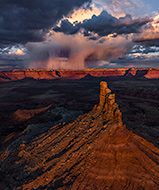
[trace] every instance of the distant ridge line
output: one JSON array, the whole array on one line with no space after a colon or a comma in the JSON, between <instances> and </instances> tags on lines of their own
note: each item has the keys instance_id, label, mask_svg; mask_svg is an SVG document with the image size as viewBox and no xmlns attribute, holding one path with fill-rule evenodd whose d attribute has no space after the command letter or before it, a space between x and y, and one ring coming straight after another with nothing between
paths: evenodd
<instances>
[{"instance_id":1,"label":"distant ridge line","mask_svg":"<svg viewBox=\"0 0 159 190\"><path fill-rule=\"evenodd\" d=\"M32 78L36 80L46 79L47 80L58 79L62 78L63 79L81 79L87 76L98 77L127 77L151 79L159 79L159 67L155 68L130 68L110 69L93 69L73 70L57 70L51 69L53 70L47 69L26 69L22 70L18 69L11 71L0 71L0 81L11 81L20 80L26 78Z\"/></svg>"}]
</instances>

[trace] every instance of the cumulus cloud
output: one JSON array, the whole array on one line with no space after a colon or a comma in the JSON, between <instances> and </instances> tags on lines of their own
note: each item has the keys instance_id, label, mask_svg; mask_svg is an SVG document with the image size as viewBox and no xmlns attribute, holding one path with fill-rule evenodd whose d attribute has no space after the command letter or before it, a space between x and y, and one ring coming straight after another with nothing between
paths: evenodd
<instances>
[{"instance_id":1,"label":"cumulus cloud","mask_svg":"<svg viewBox=\"0 0 159 190\"><path fill-rule=\"evenodd\" d=\"M53 29L55 32L62 32L66 34L72 34L70 35L75 34L79 31L79 30L81 27L81 23L78 23L74 25L70 22L68 21L70 20L65 19L67 20L63 20L61 21L61 25L59 28L58 26Z\"/></svg>"},{"instance_id":2,"label":"cumulus cloud","mask_svg":"<svg viewBox=\"0 0 159 190\"><path fill-rule=\"evenodd\" d=\"M81 29L85 30L84 31L84 35L86 36L89 36L89 32L91 32L95 34L98 34L98 36L106 36L110 34L118 34L116 35L124 34L139 33L141 29L141 27L151 21L151 19L147 17L143 18L132 19L131 15L127 15L123 17L118 18L114 17L104 10L101 13L99 16L93 15L91 19L87 19L82 22L84 23L77 23L73 24L68 21L67 19L62 21L60 25L61 26L56 26L53 30L56 32L61 32L65 34L71 34L69 35L76 34ZM89 38L94 40L96 39L94 38Z\"/></svg>"},{"instance_id":3,"label":"cumulus cloud","mask_svg":"<svg viewBox=\"0 0 159 190\"><path fill-rule=\"evenodd\" d=\"M56 22L62 18L62 17L67 15L76 8L78 8L84 4L84 3L88 3L92 0L57 0L59 1L41 0L1 0L0 5L0 41L1 45L6 44L22 43L33 42L43 41L45 37L45 35L51 27L53 27Z\"/></svg>"},{"instance_id":4,"label":"cumulus cloud","mask_svg":"<svg viewBox=\"0 0 159 190\"><path fill-rule=\"evenodd\" d=\"M153 21L148 24L147 25L141 34L135 36L134 38L134 42L140 44L147 46L159 46L159 14L155 17L154 17Z\"/></svg>"}]
</instances>

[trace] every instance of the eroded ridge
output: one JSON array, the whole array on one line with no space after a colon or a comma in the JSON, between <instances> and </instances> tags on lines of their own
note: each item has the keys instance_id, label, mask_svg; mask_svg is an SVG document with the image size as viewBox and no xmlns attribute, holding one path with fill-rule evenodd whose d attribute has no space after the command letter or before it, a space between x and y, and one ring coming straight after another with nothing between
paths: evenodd
<instances>
[{"instance_id":1,"label":"eroded ridge","mask_svg":"<svg viewBox=\"0 0 159 190\"><path fill-rule=\"evenodd\" d=\"M95 190L101 189L100 190L110 189L117 190L128 189L137 190L135 189L155 190L159 190L159 149L152 144L128 130L122 123L122 115L115 101L115 97L108 88L106 82L100 82L100 98L99 105L95 106L93 110L86 114L79 116L79 118L70 123L66 123L55 125L47 132L37 136L33 127L29 127L21 136L9 146L1 159L1 187L12 189L57 189L61 190L68 189L76 190L77 189L84 190L88 189Z\"/></svg>"}]
</instances>

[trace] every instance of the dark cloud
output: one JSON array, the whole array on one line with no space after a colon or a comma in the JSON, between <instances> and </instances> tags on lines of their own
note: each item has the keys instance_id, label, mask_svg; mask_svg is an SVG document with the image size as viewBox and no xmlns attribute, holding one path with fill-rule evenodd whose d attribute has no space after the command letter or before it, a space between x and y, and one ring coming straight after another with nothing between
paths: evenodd
<instances>
[{"instance_id":1,"label":"dark cloud","mask_svg":"<svg viewBox=\"0 0 159 190\"><path fill-rule=\"evenodd\" d=\"M154 59L149 60L151 59L130 59L132 60L128 59L123 59L122 61L124 62L119 61L121 62L116 62L118 68L119 67L129 67L133 68L131 67L142 68L146 68L150 67L148 68L158 67L158 65L159 57L157 57Z\"/></svg>"},{"instance_id":2,"label":"dark cloud","mask_svg":"<svg viewBox=\"0 0 159 190\"><path fill-rule=\"evenodd\" d=\"M142 55L135 57L126 55L126 56L121 57L117 59L113 59L109 62L111 63L115 63L117 66L118 67L136 67L140 68L145 67L158 67L159 60L159 56L158 55L150 56L152 57Z\"/></svg>"},{"instance_id":3,"label":"dark cloud","mask_svg":"<svg viewBox=\"0 0 159 190\"><path fill-rule=\"evenodd\" d=\"M153 46L149 47L140 45L135 45L132 49L131 53L130 51L131 54L136 53L148 54L149 53L155 53L159 52L159 47Z\"/></svg>"},{"instance_id":4,"label":"dark cloud","mask_svg":"<svg viewBox=\"0 0 159 190\"><path fill-rule=\"evenodd\" d=\"M105 42L105 40L106 39L102 38L99 40L99 44L100 42L101 44Z\"/></svg>"},{"instance_id":5,"label":"dark cloud","mask_svg":"<svg viewBox=\"0 0 159 190\"><path fill-rule=\"evenodd\" d=\"M159 47L159 37L153 37L153 33L152 36L148 38L144 37L140 37L133 40L133 42L145 45L146 46L155 46Z\"/></svg>"},{"instance_id":6,"label":"dark cloud","mask_svg":"<svg viewBox=\"0 0 159 190\"><path fill-rule=\"evenodd\" d=\"M84 36L92 36L92 33L87 31L85 31L83 32Z\"/></svg>"},{"instance_id":7,"label":"dark cloud","mask_svg":"<svg viewBox=\"0 0 159 190\"><path fill-rule=\"evenodd\" d=\"M123 34L138 33L140 32L142 26L146 24L151 21L151 19L147 17L144 18L132 19L131 15L128 15L128 13L125 17L121 17L118 19L109 14L107 11L103 11L99 16L93 15L91 19L87 19L82 22L84 23L77 23L73 25L68 20L64 20L61 24L60 27L55 27L53 30L57 32L62 32L66 34L74 34L78 32L81 28L84 29L84 34L85 36L89 36L91 31L92 32L97 34L101 37L102 36L106 36L110 34L114 34L115 33L117 35Z\"/></svg>"},{"instance_id":8,"label":"dark cloud","mask_svg":"<svg viewBox=\"0 0 159 190\"><path fill-rule=\"evenodd\" d=\"M57 32L62 32L66 34L72 34L70 35L77 33L79 30L81 26L81 23L77 23L75 26L66 19L67 20L63 20L61 23L61 25L59 28L58 26L54 28L54 31Z\"/></svg>"},{"instance_id":9,"label":"dark cloud","mask_svg":"<svg viewBox=\"0 0 159 190\"><path fill-rule=\"evenodd\" d=\"M158 56L159 48L159 47L154 47L156 46L149 47L141 45L134 45L131 50L127 52L124 56L122 56L117 59L113 59L109 62L111 63L115 63L117 67L158 67L159 59L159 54Z\"/></svg>"},{"instance_id":10,"label":"dark cloud","mask_svg":"<svg viewBox=\"0 0 159 190\"><path fill-rule=\"evenodd\" d=\"M0 5L0 37L1 47L3 44L7 44L34 42L43 41L45 37L45 35L51 27L53 27L57 22L59 20L65 15L66 16L67 15L76 8L78 8L84 4L84 3L88 3L92 0L35 0L1 0Z\"/></svg>"},{"instance_id":11,"label":"dark cloud","mask_svg":"<svg viewBox=\"0 0 159 190\"><path fill-rule=\"evenodd\" d=\"M21 60L17 59L19 60L11 59L13 60L9 59L3 59L1 60L0 58L0 70L6 71L4 70L9 70L20 69L18 68L22 69L26 68L24 66L24 60Z\"/></svg>"},{"instance_id":12,"label":"dark cloud","mask_svg":"<svg viewBox=\"0 0 159 190\"><path fill-rule=\"evenodd\" d=\"M0 70L12 70L18 68L19 70L19 68L23 69L24 68L25 58L22 56L7 56L7 54L4 54L4 51L2 55L0 51Z\"/></svg>"},{"instance_id":13,"label":"dark cloud","mask_svg":"<svg viewBox=\"0 0 159 190\"><path fill-rule=\"evenodd\" d=\"M99 39L99 38L95 36L93 36L89 37L90 40L94 40L95 41Z\"/></svg>"},{"instance_id":14,"label":"dark cloud","mask_svg":"<svg viewBox=\"0 0 159 190\"><path fill-rule=\"evenodd\" d=\"M137 44L140 44L147 47L151 46L155 46L159 47L159 28L158 21L155 20L155 17L154 20L146 25L144 28L143 32L140 34L134 36L133 42Z\"/></svg>"}]
</instances>

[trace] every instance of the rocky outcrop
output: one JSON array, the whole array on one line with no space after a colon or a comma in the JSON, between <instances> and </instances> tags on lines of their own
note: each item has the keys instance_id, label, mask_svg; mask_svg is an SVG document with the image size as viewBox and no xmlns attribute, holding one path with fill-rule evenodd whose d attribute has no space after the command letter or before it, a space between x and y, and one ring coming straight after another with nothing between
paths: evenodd
<instances>
[{"instance_id":1,"label":"rocky outcrop","mask_svg":"<svg viewBox=\"0 0 159 190\"><path fill-rule=\"evenodd\" d=\"M3 157L1 160L1 167L0 171L1 177L1 186L10 189L60 189L70 189L74 190L79 189L84 190L88 189L95 190L103 190L107 189L118 190L126 189L133 190L141 189L150 190L150 189L157 190L159 189L159 150L152 144L128 130L122 122L122 115L117 104L115 102L115 96L108 88L106 82L101 82L100 96L99 105L94 107L93 110L86 114L82 115L71 123L66 123L55 125L46 133L37 136L34 129L30 127L15 141L3 153Z\"/></svg>"},{"instance_id":2,"label":"rocky outcrop","mask_svg":"<svg viewBox=\"0 0 159 190\"><path fill-rule=\"evenodd\" d=\"M152 79L153 78L154 79L158 79L159 77L159 69L149 69L145 75L145 78Z\"/></svg>"},{"instance_id":3,"label":"rocky outcrop","mask_svg":"<svg viewBox=\"0 0 159 190\"><path fill-rule=\"evenodd\" d=\"M26 78L32 78L37 80L44 79L48 80L61 78L72 79L80 79L85 77L88 75L94 77L126 77L130 76L133 77L137 77L151 79L158 79L159 77L159 68L141 68L143 69L134 68L130 69L125 68L121 69L95 69L75 70L46 70L30 69L24 70L4 71L0 71L0 81L5 81L20 80Z\"/></svg>"},{"instance_id":4,"label":"rocky outcrop","mask_svg":"<svg viewBox=\"0 0 159 190\"><path fill-rule=\"evenodd\" d=\"M19 124L20 124L28 120L38 114L49 109L52 105L50 105L47 107L38 109L28 110L23 110L19 109L12 115L13 119L13 121Z\"/></svg>"}]
</instances>

